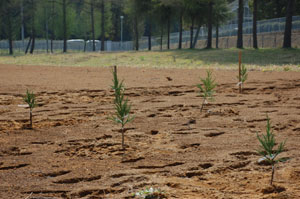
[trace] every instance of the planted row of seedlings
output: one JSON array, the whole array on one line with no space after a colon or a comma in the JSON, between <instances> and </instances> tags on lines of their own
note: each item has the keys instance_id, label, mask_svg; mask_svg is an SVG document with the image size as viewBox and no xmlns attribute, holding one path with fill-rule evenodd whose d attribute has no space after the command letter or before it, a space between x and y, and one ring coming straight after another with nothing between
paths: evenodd
<instances>
[{"instance_id":1,"label":"planted row of seedlings","mask_svg":"<svg viewBox=\"0 0 300 199\"><path fill-rule=\"evenodd\" d=\"M116 66L114 66L112 71L113 77L113 84L111 87L114 92L114 106L115 114L107 119L111 120L122 127L121 128L120 131L122 135L122 150L125 150L125 145L124 141L125 133L125 125L130 122L134 120L135 116L130 114L131 108L131 104L129 104L128 98L125 98L125 88L123 82L118 79ZM257 138L260 144L260 148L257 153L263 157L258 160L260 161L264 161L272 166L272 171L271 176L270 185L273 185L273 183L275 168L276 163L286 161L286 159L282 158L278 158L278 155L284 151L285 141L280 143L277 149L274 148L276 144L275 140L275 136L272 131L269 117L267 116L266 134L260 135L259 136L257 132ZM206 78L200 79L201 83L196 86L200 89L200 94L203 99L200 111L202 112L203 109L208 100L210 101L214 100L214 90L217 85L215 81L212 76L212 71L207 70L207 74ZM29 109L30 117L30 128L32 128L32 112L36 104L35 95L27 90L24 100L28 105ZM240 92L242 92L242 86L248 78L248 72L246 67L242 65L238 78L239 81L238 86L240 86ZM149 188L153 191L142 191L136 193L136 197L151 198L157 198L159 194L151 188Z\"/></svg>"},{"instance_id":2,"label":"planted row of seedlings","mask_svg":"<svg viewBox=\"0 0 300 199\"><path fill-rule=\"evenodd\" d=\"M276 144L275 139L275 135L274 135L272 130L271 129L270 119L267 114L267 119L266 134L261 135L261 136L257 134L257 138L260 144L260 149L257 151L259 155L264 156L258 160L260 162L264 161L268 164L272 166L272 170L270 183L271 187L273 185L273 181L276 163L280 162L284 162L288 159L286 158L278 158L278 155L284 151L285 141L280 143L277 149L274 149L274 148ZM200 111L202 112L204 106L207 102L207 100L214 100L213 94L215 93L214 89L217 85L212 77L212 73L211 71L207 71L207 77L204 79L201 78L202 85L198 84L197 86L200 90L200 95L202 96L203 100ZM243 65L242 65L238 76L237 77L239 80L238 86L240 87L240 93L242 93L242 89L244 84L248 77L248 73L247 68Z\"/></svg>"}]
</instances>

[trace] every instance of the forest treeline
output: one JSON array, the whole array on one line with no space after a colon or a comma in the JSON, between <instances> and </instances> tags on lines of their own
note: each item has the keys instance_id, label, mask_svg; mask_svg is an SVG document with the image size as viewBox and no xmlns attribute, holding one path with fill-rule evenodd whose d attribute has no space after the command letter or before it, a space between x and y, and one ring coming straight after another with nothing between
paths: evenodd
<instances>
[{"instance_id":1,"label":"forest treeline","mask_svg":"<svg viewBox=\"0 0 300 199\"><path fill-rule=\"evenodd\" d=\"M8 40L10 49L10 54L13 54L13 41L27 38L29 42L26 45L26 52L34 53L35 39L64 40L63 52L67 52L67 39L81 39L93 41L93 50L95 50L95 40L101 40L101 50L104 50L104 41L108 40L115 41L121 41L121 22L123 26L122 36L123 41L134 40L135 50L139 50L139 39L143 36L148 38L148 47L151 51L151 37L167 35L167 48L170 49L170 33L175 31L179 33L178 49L182 49L182 30L190 30L190 48L195 48L200 27L205 26L208 30L207 48L212 48L212 27L216 28L218 37L218 27L227 22L237 15L239 19L237 46L239 48L243 47L242 39L243 7L245 2L249 2L249 6L253 13L253 46L257 48L256 31L256 21L258 20L282 17L286 17L286 25L284 42L283 47L291 48L291 36L292 16L300 14L300 0L250 0L248 1L238 0L238 4L239 8L236 13L231 13L228 6L234 0L0 0L0 40Z\"/></svg>"}]
</instances>

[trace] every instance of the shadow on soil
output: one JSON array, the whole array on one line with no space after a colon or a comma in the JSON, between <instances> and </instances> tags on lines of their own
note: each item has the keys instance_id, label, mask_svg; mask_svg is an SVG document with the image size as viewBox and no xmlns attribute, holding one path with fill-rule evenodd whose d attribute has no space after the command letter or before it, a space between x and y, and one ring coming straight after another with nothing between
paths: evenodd
<instances>
[{"instance_id":1,"label":"shadow on soil","mask_svg":"<svg viewBox=\"0 0 300 199\"><path fill-rule=\"evenodd\" d=\"M271 65L290 65L288 64L296 65L300 65L300 59L299 55L300 53L300 49L257 49L259 50L251 49L242 49L242 62L245 64L258 65L262 66ZM178 59L191 59L195 61L201 61L205 64L212 64L216 63L224 65L229 64L236 64L238 61L238 55L239 49L234 48L230 49L197 49L179 50L175 50L171 51L171 56L175 56Z\"/></svg>"}]
</instances>

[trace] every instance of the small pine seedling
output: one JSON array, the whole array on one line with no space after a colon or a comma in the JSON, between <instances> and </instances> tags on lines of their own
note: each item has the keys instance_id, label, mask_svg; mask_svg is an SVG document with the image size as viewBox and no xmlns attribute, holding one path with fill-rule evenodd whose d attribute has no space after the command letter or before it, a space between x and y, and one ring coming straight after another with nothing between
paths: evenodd
<instances>
[{"instance_id":1,"label":"small pine seedling","mask_svg":"<svg viewBox=\"0 0 300 199\"><path fill-rule=\"evenodd\" d=\"M200 111L202 112L204 105L208 99L211 100L213 100L214 88L215 88L217 84L216 84L214 79L212 79L212 71L207 70L207 77L204 79L201 78L201 82L203 83L203 87L201 84L198 84L197 86L200 90L201 95L203 98L202 106Z\"/></svg>"},{"instance_id":2,"label":"small pine seedling","mask_svg":"<svg viewBox=\"0 0 300 199\"><path fill-rule=\"evenodd\" d=\"M273 133L271 129L271 126L269 117L267 115L267 122L266 131L266 135L263 135L259 136L257 132L257 139L259 140L261 147L260 151L259 149L258 152L259 154L263 156L263 158L259 159L259 162L264 161L268 162L271 166L272 164L272 172L271 176L270 185L272 185L273 181L274 174L275 170L275 164L279 162L282 162L286 160L285 158L276 159L279 154L284 150L285 141L280 143L277 149L278 150L275 150L273 149L275 145L275 138Z\"/></svg>"},{"instance_id":3,"label":"small pine seedling","mask_svg":"<svg viewBox=\"0 0 300 199\"><path fill-rule=\"evenodd\" d=\"M123 151L125 149L124 144L124 134L125 130L124 128L127 123L131 122L134 118L135 117L130 115L131 106L132 105L128 104L128 99L126 98L125 100L124 95L125 89L123 85L123 81L120 82L118 79L116 70L115 70L111 73L113 73L113 84L112 89L114 90L115 94L114 104L115 112L116 110L115 116L108 118L118 124L121 124L122 142L122 147Z\"/></svg>"},{"instance_id":4,"label":"small pine seedling","mask_svg":"<svg viewBox=\"0 0 300 199\"><path fill-rule=\"evenodd\" d=\"M32 128L32 123L33 125L32 118L32 112L36 105L35 98L35 96L33 92L30 93L28 89L26 92L26 96L24 98L24 102L28 104L30 111L30 128Z\"/></svg>"},{"instance_id":5,"label":"small pine seedling","mask_svg":"<svg viewBox=\"0 0 300 199\"><path fill-rule=\"evenodd\" d=\"M237 84L240 85L241 85L241 91L242 93L243 86L248 77L248 71L245 65L243 64L241 68L241 81ZM237 77L239 81L239 76L237 76Z\"/></svg>"}]
</instances>

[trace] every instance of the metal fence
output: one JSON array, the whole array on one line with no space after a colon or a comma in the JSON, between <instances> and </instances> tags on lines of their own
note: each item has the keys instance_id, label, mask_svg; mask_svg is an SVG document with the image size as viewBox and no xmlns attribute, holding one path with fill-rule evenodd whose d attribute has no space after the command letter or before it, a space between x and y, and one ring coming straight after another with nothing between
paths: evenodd
<instances>
[{"instance_id":1,"label":"metal fence","mask_svg":"<svg viewBox=\"0 0 300 199\"><path fill-rule=\"evenodd\" d=\"M258 21L257 24L257 32L259 41L261 47L277 47L283 38L282 36L285 28L285 17L281 18ZM236 39L233 38L237 35L238 24L229 24L219 27L219 43L221 48L230 48L235 46ZM123 42L105 41L104 47L105 51L127 51L134 50L134 41L129 41ZM68 40L67 47L69 51L92 51L92 41L86 41L79 39L75 40ZM300 31L300 16L293 16L293 23L292 27L293 31L293 46L300 46L300 41L298 31ZM243 23L244 47L251 47L252 22ZM42 40L36 40L35 45L35 52L43 52L50 51L50 41ZM205 46L204 44L207 39L207 28L201 26L196 47L200 48ZM24 41L13 41L13 47L15 51L24 52L28 39ZM179 38L179 32L171 33L170 38L170 42L171 48L175 48L178 46ZM190 40L190 31L183 31L182 44L183 48L188 48ZM144 37L139 40L139 49L144 50L148 49L148 38ZM54 40L53 43L53 51L61 51L63 48L63 41ZM152 45L153 49L160 49L161 37L152 37ZM0 49L8 50L9 46L7 41L0 41ZM267 34L272 36L273 44L267 44L271 42L264 43L264 39L267 38ZM101 42L96 39L96 51L100 51L101 47ZM163 49L165 49L167 42L165 35L162 42L163 44ZM214 28L213 33L213 38L216 39L216 32ZM194 35L195 37L196 30L195 29Z\"/></svg>"}]
</instances>

